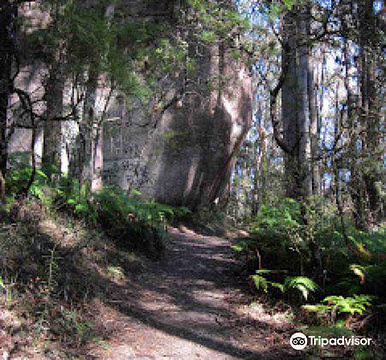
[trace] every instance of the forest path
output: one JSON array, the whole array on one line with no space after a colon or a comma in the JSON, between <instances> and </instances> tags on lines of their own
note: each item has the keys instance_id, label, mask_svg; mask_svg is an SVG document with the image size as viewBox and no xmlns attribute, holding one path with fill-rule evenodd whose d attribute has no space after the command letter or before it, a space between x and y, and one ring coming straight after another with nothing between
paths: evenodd
<instances>
[{"instance_id":1,"label":"forest path","mask_svg":"<svg viewBox=\"0 0 386 360\"><path fill-rule=\"evenodd\" d=\"M286 345L291 332L291 326L284 319L269 315L262 310L250 310L246 296L242 293L240 281L234 273L235 262L230 255L230 240L209 236L202 236L192 232L182 233L177 229L171 228L170 233L171 240L161 260L153 263L149 269L129 280L125 285L111 290L105 302L111 304L109 311L101 311L101 316L107 316L102 321L113 324L113 335L103 351L98 351L97 358L113 360L134 359L182 359L283 359L296 358L296 354Z\"/></svg>"}]
</instances>

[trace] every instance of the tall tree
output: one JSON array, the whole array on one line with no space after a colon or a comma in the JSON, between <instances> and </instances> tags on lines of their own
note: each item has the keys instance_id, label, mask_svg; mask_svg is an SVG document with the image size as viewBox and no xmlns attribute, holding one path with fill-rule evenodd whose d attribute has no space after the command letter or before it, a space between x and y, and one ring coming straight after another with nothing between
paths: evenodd
<instances>
[{"instance_id":1,"label":"tall tree","mask_svg":"<svg viewBox=\"0 0 386 360\"><path fill-rule=\"evenodd\" d=\"M349 189L354 208L353 212L355 221L357 227L363 229L370 227L381 219L383 210L382 209L381 183L383 163L382 159L383 153L381 133L381 102L380 98L382 93L381 84L377 76L381 67L380 61L381 57L380 52L381 47L380 34L382 30L381 24L382 18L376 13L374 0L359 0L343 8L342 33L345 40L343 50L345 57L345 64L346 70L345 83L347 95L347 115L349 122L349 143L347 155L347 161L350 165L350 184ZM350 76L355 69L357 76Z\"/></svg>"},{"instance_id":2,"label":"tall tree","mask_svg":"<svg viewBox=\"0 0 386 360\"><path fill-rule=\"evenodd\" d=\"M104 58L112 45L107 42L104 47L94 55L94 61L89 65L82 119L79 129L80 155L79 169L81 182L89 184L92 190L98 189L102 183L102 166L103 162L102 143L102 130L104 113L98 115L96 108L98 85L98 81L101 74L101 67L100 58ZM99 16L102 21L105 31L111 31L115 7L113 3L98 10ZM107 108L110 95L107 100L105 108ZM110 84L111 88L114 85Z\"/></svg>"},{"instance_id":3,"label":"tall tree","mask_svg":"<svg viewBox=\"0 0 386 360\"><path fill-rule=\"evenodd\" d=\"M48 174L55 168L59 171L61 170L61 156L63 140L62 137L62 126L61 119L63 115L63 94L65 83L65 76L64 72L65 64L66 42L61 33L63 22L63 11L61 1L54 1L51 8L51 13L52 21L50 25L48 37L47 36L49 48L47 48L47 57L48 77L45 86L46 116L46 120L44 124L44 136L42 166Z\"/></svg>"},{"instance_id":4,"label":"tall tree","mask_svg":"<svg viewBox=\"0 0 386 360\"><path fill-rule=\"evenodd\" d=\"M7 0L0 0L0 168L1 176L5 176L7 164L7 159L8 149L7 151L8 108L9 96L11 91L12 81L11 77L12 65L14 54L15 21L17 16L17 7L11 2Z\"/></svg>"},{"instance_id":5,"label":"tall tree","mask_svg":"<svg viewBox=\"0 0 386 360\"><path fill-rule=\"evenodd\" d=\"M309 59L310 51L309 38L310 10L309 5L296 5L292 9L287 11L283 19L283 42L287 45L283 48L282 61L283 70L285 73L285 77L282 87L282 105L283 139L287 147L285 155L285 168L287 196L298 199L312 195L311 156L311 149L310 126L311 126L309 89L312 88L313 80L309 67L310 66Z\"/></svg>"},{"instance_id":6,"label":"tall tree","mask_svg":"<svg viewBox=\"0 0 386 360\"><path fill-rule=\"evenodd\" d=\"M364 185L366 192L367 199L362 200L367 203L368 209L368 221L373 222L380 219L381 211L380 179L382 175L381 171L382 159L380 117L380 107L379 94L377 94L377 85L376 72L378 63L378 54L381 47L379 35L379 30L377 26L377 20L374 8L374 0L358 0L358 20L359 52L358 67L360 71L359 84L360 97L359 102L359 114L361 123L364 130L363 147L365 161L363 175ZM379 87L378 92L382 91Z\"/></svg>"},{"instance_id":7,"label":"tall tree","mask_svg":"<svg viewBox=\"0 0 386 360\"><path fill-rule=\"evenodd\" d=\"M44 138L43 149L42 166L49 174L54 167L59 171L61 168L61 156L63 139L62 138L62 124L60 120L63 114L63 102L64 76L61 68L60 59L54 61L50 70L48 80L45 87L46 113L46 119L44 123Z\"/></svg>"}]
</instances>

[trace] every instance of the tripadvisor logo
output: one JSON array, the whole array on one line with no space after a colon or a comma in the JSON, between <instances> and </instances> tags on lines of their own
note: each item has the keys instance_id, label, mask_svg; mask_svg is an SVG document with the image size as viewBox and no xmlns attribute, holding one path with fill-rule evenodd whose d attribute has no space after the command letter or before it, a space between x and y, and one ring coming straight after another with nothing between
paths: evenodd
<instances>
[{"instance_id":1,"label":"tripadvisor logo","mask_svg":"<svg viewBox=\"0 0 386 360\"><path fill-rule=\"evenodd\" d=\"M301 350L305 348L307 346L308 340L306 335L300 332L297 332L292 335L290 339L290 346L296 350Z\"/></svg>"},{"instance_id":2,"label":"tripadvisor logo","mask_svg":"<svg viewBox=\"0 0 386 360\"><path fill-rule=\"evenodd\" d=\"M329 338L318 336L307 336L301 332L297 332L292 335L290 339L290 344L293 349L298 350L302 350L309 345L315 346L315 345L323 347L328 346L354 346L361 345L363 346L370 345L372 340L371 338L367 338L357 337L353 336L349 337L342 336L337 338L335 337Z\"/></svg>"}]
</instances>

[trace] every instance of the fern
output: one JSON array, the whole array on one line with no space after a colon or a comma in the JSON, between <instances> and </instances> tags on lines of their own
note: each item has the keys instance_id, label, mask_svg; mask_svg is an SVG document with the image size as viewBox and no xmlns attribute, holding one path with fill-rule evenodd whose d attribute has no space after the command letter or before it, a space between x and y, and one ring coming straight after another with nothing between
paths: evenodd
<instances>
[{"instance_id":1,"label":"fern","mask_svg":"<svg viewBox=\"0 0 386 360\"><path fill-rule=\"evenodd\" d=\"M268 291L268 284L270 284L270 282L264 277L260 275L252 275L251 277L254 282L255 285L257 290L263 290L266 294Z\"/></svg>"},{"instance_id":2,"label":"fern","mask_svg":"<svg viewBox=\"0 0 386 360\"><path fill-rule=\"evenodd\" d=\"M368 295L355 295L352 297L346 297L333 295L325 297L321 303L312 305L310 304L304 305L302 308L307 311L316 313L320 316L324 318L329 318L331 322L335 322L335 314L346 316L347 315L353 316L357 314L358 315L362 315L367 312L372 302L372 297Z\"/></svg>"},{"instance_id":3,"label":"fern","mask_svg":"<svg viewBox=\"0 0 386 360\"><path fill-rule=\"evenodd\" d=\"M323 302L334 307L338 313L347 313L351 315L357 314L362 315L367 309L371 305L372 297L368 295L354 295L353 297L333 296L329 296L324 299Z\"/></svg>"},{"instance_id":4,"label":"fern","mask_svg":"<svg viewBox=\"0 0 386 360\"><path fill-rule=\"evenodd\" d=\"M284 286L286 290L294 289L299 291L302 295L305 300L307 300L308 296L311 292L314 292L319 288L317 284L311 279L307 277L303 276L296 276L294 277L286 277L285 281L284 282Z\"/></svg>"},{"instance_id":5,"label":"fern","mask_svg":"<svg viewBox=\"0 0 386 360\"><path fill-rule=\"evenodd\" d=\"M278 282L270 282L270 285L275 288L279 289L282 293L284 293L286 289L285 288L284 284L282 284Z\"/></svg>"},{"instance_id":6,"label":"fern","mask_svg":"<svg viewBox=\"0 0 386 360\"><path fill-rule=\"evenodd\" d=\"M283 293L285 293L291 290L296 290L300 292L305 300L307 300L309 293L314 292L319 288L317 284L311 279L307 277L303 276L297 276L291 277L287 276L284 280L284 283L268 280L264 275L285 273L285 270L279 270L261 269L256 271L256 275L252 275L251 277L257 289L258 290L262 290L267 294L269 287L272 287L278 289Z\"/></svg>"},{"instance_id":7,"label":"fern","mask_svg":"<svg viewBox=\"0 0 386 360\"><path fill-rule=\"evenodd\" d=\"M354 272L353 273L359 277L361 285L362 284L365 282L365 277L366 271L365 267L364 267L360 265L353 264L351 265L350 266L350 270Z\"/></svg>"}]
</instances>

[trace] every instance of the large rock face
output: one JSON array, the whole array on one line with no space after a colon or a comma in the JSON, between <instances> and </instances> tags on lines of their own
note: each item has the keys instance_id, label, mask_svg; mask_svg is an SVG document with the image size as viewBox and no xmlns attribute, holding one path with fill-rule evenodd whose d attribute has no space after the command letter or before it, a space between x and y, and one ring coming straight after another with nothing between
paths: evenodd
<instances>
[{"instance_id":1,"label":"large rock face","mask_svg":"<svg viewBox=\"0 0 386 360\"><path fill-rule=\"evenodd\" d=\"M104 129L102 150L103 154L103 171L105 183L116 184L127 190L137 189L147 198L174 205L185 205L192 208L220 200L226 192L236 152L240 146L247 132L252 115L251 86L250 73L241 59L236 60L222 44L200 47L194 73L190 74L192 80L186 85L181 100L175 101L164 111L149 111L153 106L140 110L126 109L116 98L109 114L110 120ZM133 21L152 21L173 23L179 15L178 2L167 0L128 0L115 11L124 13ZM17 79L23 89L42 89L46 71L44 64L33 67L28 62L28 77ZM76 136L71 135L66 121L62 123L62 131L67 145L62 155L63 171L67 171L67 159L77 152L75 146L69 142ZM23 144L19 144L21 129L17 129L11 141L11 151L29 151L31 139L29 130L25 130ZM169 100L176 96L183 80L177 75L173 81L168 81L167 87ZM42 137L39 131L39 138L35 146L37 153L41 154ZM33 19L45 18L43 12L39 18L28 6L26 17L30 12ZM70 88L65 88L64 101L68 105L70 97ZM102 93L109 89L100 89L98 96L102 98ZM41 108L38 112L45 113L44 101ZM93 4L95 0L89 0L88 4Z\"/></svg>"},{"instance_id":2,"label":"large rock face","mask_svg":"<svg viewBox=\"0 0 386 360\"><path fill-rule=\"evenodd\" d=\"M219 201L224 195L230 176L236 152L240 146L247 132L252 115L251 87L250 74L241 60L236 60L221 46L210 46L197 64L195 83L206 84L188 90L182 101L176 102L163 113L157 121L156 126L142 126L149 121L138 113L125 114L120 122L106 127L104 137L104 173L107 181L118 184L128 190L138 189L144 196L173 205L184 205L194 208L200 205Z\"/></svg>"}]
</instances>

